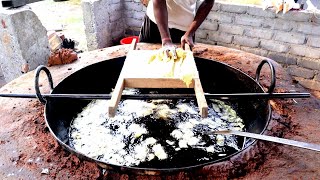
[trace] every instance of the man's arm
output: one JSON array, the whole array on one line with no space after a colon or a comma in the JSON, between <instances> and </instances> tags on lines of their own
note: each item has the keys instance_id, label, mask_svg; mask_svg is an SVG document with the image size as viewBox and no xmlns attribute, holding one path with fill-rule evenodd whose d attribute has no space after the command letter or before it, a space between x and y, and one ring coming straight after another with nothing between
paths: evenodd
<instances>
[{"instance_id":1,"label":"man's arm","mask_svg":"<svg viewBox=\"0 0 320 180\"><path fill-rule=\"evenodd\" d=\"M162 41L162 45L168 44L172 44L171 38L168 25L168 13L167 9L166 0L153 0L153 4L154 12L156 23L158 27L161 37Z\"/></svg>"},{"instance_id":2,"label":"man's arm","mask_svg":"<svg viewBox=\"0 0 320 180\"><path fill-rule=\"evenodd\" d=\"M192 38L194 35L196 31L203 22L209 13L212 8L214 4L214 0L205 0L199 7L197 11L196 15L193 21L189 27L189 28L185 34L181 39L181 45L183 49L186 43L190 45L192 48L194 45L194 43Z\"/></svg>"}]
</instances>

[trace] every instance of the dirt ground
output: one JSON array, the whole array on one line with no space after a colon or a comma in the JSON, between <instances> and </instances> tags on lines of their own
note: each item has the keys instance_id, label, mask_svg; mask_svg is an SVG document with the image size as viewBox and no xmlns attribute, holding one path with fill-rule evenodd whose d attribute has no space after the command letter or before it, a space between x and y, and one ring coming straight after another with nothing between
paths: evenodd
<instances>
[{"instance_id":1,"label":"dirt ground","mask_svg":"<svg viewBox=\"0 0 320 180\"><path fill-rule=\"evenodd\" d=\"M0 153L0 179L182 179L211 179L220 175L217 170L210 166L204 168L202 172L192 174L183 172L169 176L138 176L106 172L94 163L83 160L63 149L56 141L46 125L43 115L44 106L36 100L1 98L0 103L1 124L0 135ZM230 160L236 165L234 172L228 172L234 179L277 179L281 178L296 179L317 179L320 174L319 168L320 157L317 152L271 143L264 143L260 141L255 148L260 149L258 153L247 154L241 158ZM269 131L278 136L303 141L320 144L318 127L320 122L320 101L312 97L308 99L303 99L280 101L272 101L273 113L272 119L276 120L270 125L279 124ZM214 50L202 51L197 56L216 59L234 66L253 76L256 65L260 60L255 55L239 54L225 48L214 47ZM108 57L115 57L125 54L125 49L118 51L108 48L87 54L77 61L67 65L50 67L55 83L82 67L94 62L105 60ZM0 89L0 93L33 93L33 73L28 73ZM277 92L293 90L304 92L303 88L296 84L294 86L284 72L279 70ZM263 84L268 84L268 75L265 71L261 76ZM48 88L44 85L46 81L40 81L42 88L42 92L48 92ZM232 179L222 174L220 179ZM240 58L242 61L233 61Z\"/></svg>"}]
</instances>

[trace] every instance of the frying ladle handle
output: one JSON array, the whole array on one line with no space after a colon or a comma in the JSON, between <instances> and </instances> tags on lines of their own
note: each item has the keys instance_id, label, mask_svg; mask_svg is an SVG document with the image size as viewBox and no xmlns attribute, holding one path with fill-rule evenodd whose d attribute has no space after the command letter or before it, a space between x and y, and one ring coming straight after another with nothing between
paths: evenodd
<instances>
[{"instance_id":1,"label":"frying ladle handle","mask_svg":"<svg viewBox=\"0 0 320 180\"><path fill-rule=\"evenodd\" d=\"M263 66L263 65L267 63L269 66L271 74L271 82L269 87L267 93L272 93L274 90L276 81L275 70L275 69L271 61L266 59L264 59L258 66L256 71L256 75L255 80L260 86L262 86L259 81L260 77L260 73Z\"/></svg>"},{"instance_id":2,"label":"frying ladle handle","mask_svg":"<svg viewBox=\"0 0 320 180\"><path fill-rule=\"evenodd\" d=\"M238 131L230 130L223 130L219 131L215 131L211 132L208 133L221 134L231 134L239 136L248 137L261 140L273 142L277 143L282 144L288 145L301 148L312 150L320 152L320 145L318 144L309 143L305 142L298 141L282 138L264 135L254 133Z\"/></svg>"},{"instance_id":3,"label":"frying ladle handle","mask_svg":"<svg viewBox=\"0 0 320 180\"><path fill-rule=\"evenodd\" d=\"M42 65L40 65L40 67L39 65L35 71L35 87L36 95L39 101L44 104L46 103L46 100L42 95L40 91L39 84L39 76L41 71L44 71L46 73L47 77L51 90L53 90L53 82L51 74L49 70L49 69Z\"/></svg>"}]
</instances>

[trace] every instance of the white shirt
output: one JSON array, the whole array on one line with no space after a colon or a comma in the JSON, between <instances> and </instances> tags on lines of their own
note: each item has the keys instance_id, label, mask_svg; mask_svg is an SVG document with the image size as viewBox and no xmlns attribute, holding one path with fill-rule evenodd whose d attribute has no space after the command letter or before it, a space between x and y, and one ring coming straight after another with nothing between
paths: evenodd
<instances>
[{"instance_id":1,"label":"white shirt","mask_svg":"<svg viewBox=\"0 0 320 180\"><path fill-rule=\"evenodd\" d=\"M196 4L197 0L166 0L168 13L168 24L169 28L173 28L178 29L183 31L187 31L190 25L194 19L196 11ZM147 14L151 21L156 22L153 9L153 2L154 1L150 0L148 4L147 10Z\"/></svg>"}]
</instances>

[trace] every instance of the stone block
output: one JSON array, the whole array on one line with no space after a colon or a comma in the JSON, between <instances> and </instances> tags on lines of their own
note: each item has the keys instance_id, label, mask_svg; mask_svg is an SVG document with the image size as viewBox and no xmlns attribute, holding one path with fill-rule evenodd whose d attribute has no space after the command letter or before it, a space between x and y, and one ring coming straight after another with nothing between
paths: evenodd
<instances>
[{"instance_id":1,"label":"stone block","mask_svg":"<svg viewBox=\"0 0 320 180\"><path fill-rule=\"evenodd\" d=\"M275 16L278 18L286 20L302 22L308 22L310 19L312 15L312 13L303 12L295 11L290 11L284 14L280 13L279 13Z\"/></svg>"},{"instance_id":2,"label":"stone block","mask_svg":"<svg viewBox=\"0 0 320 180\"><path fill-rule=\"evenodd\" d=\"M209 40L216 42L220 42L230 44L232 42L233 38L233 36L229 34L225 33L211 32L209 34Z\"/></svg>"},{"instance_id":3,"label":"stone block","mask_svg":"<svg viewBox=\"0 0 320 180\"><path fill-rule=\"evenodd\" d=\"M285 44L275 42L271 40L261 40L261 41L260 45L263 49L272 51L277 52L287 52L289 50L289 46Z\"/></svg>"},{"instance_id":4,"label":"stone block","mask_svg":"<svg viewBox=\"0 0 320 180\"><path fill-rule=\"evenodd\" d=\"M116 11L108 16L110 17L109 21L110 23L118 21L122 19L122 13L120 11Z\"/></svg>"},{"instance_id":5,"label":"stone block","mask_svg":"<svg viewBox=\"0 0 320 180\"><path fill-rule=\"evenodd\" d=\"M216 45L217 44L216 41L210 40L211 39L206 39L196 38L196 42L201 43L213 45Z\"/></svg>"},{"instance_id":6,"label":"stone block","mask_svg":"<svg viewBox=\"0 0 320 180\"><path fill-rule=\"evenodd\" d=\"M245 28L245 33L243 33L247 36L255 38L267 39L267 40L271 39L273 35L273 31L266 29L251 28L247 28L246 30Z\"/></svg>"},{"instance_id":7,"label":"stone block","mask_svg":"<svg viewBox=\"0 0 320 180\"><path fill-rule=\"evenodd\" d=\"M243 27L239 26L237 26L230 24L219 24L219 31L222 32L231 34L242 35L244 31Z\"/></svg>"},{"instance_id":8,"label":"stone block","mask_svg":"<svg viewBox=\"0 0 320 180\"><path fill-rule=\"evenodd\" d=\"M320 49L318 48L313 48L301 45L291 45L290 52L292 54L296 55L303 56L311 58L319 59L320 57Z\"/></svg>"},{"instance_id":9,"label":"stone block","mask_svg":"<svg viewBox=\"0 0 320 180\"><path fill-rule=\"evenodd\" d=\"M313 70L308 69L296 66L297 65L292 65L288 67L288 73L289 71L290 75L300 77L307 79L313 79L313 78L315 74Z\"/></svg>"},{"instance_id":10,"label":"stone block","mask_svg":"<svg viewBox=\"0 0 320 180\"><path fill-rule=\"evenodd\" d=\"M269 52L267 56L267 57L276 61L282 64L289 65L296 65L297 63L297 58L296 58L293 56L291 56L287 54L283 53Z\"/></svg>"},{"instance_id":11,"label":"stone block","mask_svg":"<svg viewBox=\"0 0 320 180\"><path fill-rule=\"evenodd\" d=\"M257 48L259 46L260 40L256 38L252 38L243 36L236 36L238 35L234 36L233 43L239 45L255 48Z\"/></svg>"},{"instance_id":12,"label":"stone block","mask_svg":"<svg viewBox=\"0 0 320 180\"><path fill-rule=\"evenodd\" d=\"M124 5L126 6L124 6L126 10L143 11L143 4L141 3L125 2Z\"/></svg>"},{"instance_id":13,"label":"stone block","mask_svg":"<svg viewBox=\"0 0 320 180\"><path fill-rule=\"evenodd\" d=\"M0 27L0 67L6 82L8 82L18 77L27 72L36 68L40 65L46 65L50 52L47 31L38 18L34 12L26 8L22 8L12 9L5 9L0 11L0 18L1 22Z\"/></svg>"},{"instance_id":14,"label":"stone block","mask_svg":"<svg viewBox=\"0 0 320 180\"><path fill-rule=\"evenodd\" d=\"M260 48L252 48L243 46L242 45L240 49L246 52L252 53L257 55L266 57L268 53L268 51L266 50L264 50Z\"/></svg>"},{"instance_id":15,"label":"stone block","mask_svg":"<svg viewBox=\"0 0 320 180\"><path fill-rule=\"evenodd\" d=\"M310 69L316 70L320 70L320 62L317 58L316 60L314 59L300 58L297 62L298 66L303 67Z\"/></svg>"},{"instance_id":16,"label":"stone block","mask_svg":"<svg viewBox=\"0 0 320 180\"><path fill-rule=\"evenodd\" d=\"M245 15L241 15L243 16L235 16L235 24L245 25L248 26L259 27L263 24L261 23L265 20L262 18L261 18Z\"/></svg>"},{"instance_id":17,"label":"stone block","mask_svg":"<svg viewBox=\"0 0 320 180\"><path fill-rule=\"evenodd\" d=\"M314 35L320 35L320 25L315 25L308 23L300 23L297 28L297 31L302 33Z\"/></svg>"},{"instance_id":18,"label":"stone block","mask_svg":"<svg viewBox=\"0 0 320 180\"><path fill-rule=\"evenodd\" d=\"M142 12L134 11L133 16L133 18L139 20L143 20L145 16L145 12Z\"/></svg>"},{"instance_id":19,"label":"stone block","mask_svg":"<svg viewBox=\"0 0 320 180\"><path fill-rule=\"evenodd\" d=\"M93 1L89 0L83 0L82 2L83 18L85 26L85 30L88 50L93 50L107 47L113 45L113 39L116 39L115 34L112 34L112 30L120 26L116 24L120 23L124 24L125 22L121 14L116 13L113 11L119 12L123 8L122 3L116 3L118 4L111 5L109 0L97 0ZM117 32L121 32L120 28ZM116 14L119 16L121 17L117 17Z\"/></svg>"},{"instance_id":20,"label":"stone block","mask_svg":"<svg viewBox=\"0 0 320 180\"><path fill-rule=\"evenodd\" d=\"M317 12L315 12L312 14L310 22L314 24L318 24L319 26L320 22L320 17L319 19L320 15L320 14L319 10L317 14Z\"/></svg>"},{"instance_id":21,"label":"stone block","mask_svg":"<svg viewBox=\"0 0 320 180\"><path fill-rule=\"evenodd\" d=\"M203 22L199 28L200 29L208 30L215 31L218 29L218 23L216 22L211 22L206 20L206 21Z\"/></svg>"},{"instance_id":22,"label":"stone block","mask_svg":"<svg viewBox=\"0 0 320 180\"><path fill-rule=\"evenodd\" d=\"M8 83L6 82L4 76L2 72L1 67L0 68L0 87L4 86L4 85Z\"/></svg>"},{"instance_id":23,"label":"stone block","mask_svg":"<svg viewBox=\"0 0 320 180\"><path fill-rule=\"evenodd\" d=\"M315 80L320 82L320 71L316 71L317 73L316 77L315 75Z\"/></svg>"},{"instance_id":24,"label":"stone block","mask_svg":"<svg viewBox=\"0 0 320 180\"><path fill-rule=\"evenodd\" d=\"M123 13L125 18L133 18L135 13L135 11L131 10L125 10Z\"/></svg>"},{"instance_id":25,"label":"stone block","mask_svg":"<svg viewBox=\"0 0 320 180\"><path fill-rule=\"evenodd\" d=\"M220 46L226 47L238 50L240 50L241 46L240 48L240 45L233 44L220 42L217 42L217 45Z\"/></svg>"},{"instance_id":26,"label":"stone block","mask_svg":"<svg viewBox=\"0 0 320 180\"><path fill-rule=\"evenodd\" d=\"M111 5L110 3L108 9L110 13L114 13L121 10L122 8L122 4L118 3L112 3Z\"/></svg>"},{"instance_id":27,"label":"stone block","mask_svg":"<svg viewBox=\"0 0 320 180\"><path fill-rule=\"evenodd\" d=\"M260 7L254 6L248 6L247 13L247 14L255 16L259 16L267 18L274 18L276 17L275 10L271 10L271 9L264 10Z\"/></svg>"},{"instance_id":28,"label":"stone block","mask_svg":"<svg viewBox=\"0 0 320 180\"><path fill-rule=\"evenodd\" d=\"M230 13L216 12L210 12L207 17L206 19L213 21L211 22L215 21L219 21L217 22L221 23L219 22L224 23L232 23L234 15L235 14Z\"/></svg>"},{"instance_id":29,"label":"stone block","mask_svg":"<svg viewBox=\"0 0 320 180\"><path fill-rule=\"evenodd\" d=\"M121 36L122 38L125 33L124 28L125 30L124 24L122 23L114 23L116 24L112 24L110 28L110 30L112 33L111 32L111 37L114 39L119 39Z\"/></svg>"},{"instance_id":30,"label":"stone block","mask_svg":"<svg viewBox=\"0 0 320 180\"><path fill-rule=\"evenodd\" d=\"M294 79L298 81L301 85L309 89L311 89L315 90L320 91L320 83L319 81L307 79L299 77L294 77Z\"/></svg>"},{"instance_id":31,"label":"stone block","mask_svg":"<svg viewBox=\"0 0 320 180\"><path fill-rule=\"evenodd\" d=\"M307 39L307 45L317 48L320 48L320 37L314 36L309 36L307 37L308 41Z\"/></svg>"},{"instance_id":32,"label":"stone block","mask_svg":"<svg viewBox=\"0 0 320 180\"><path fill-rule=\"evenodd\" d=\"M264 19L266 20L262 22L262 27L269 29L279 30L286 31L287 31L287 32L292 30L293 29L298 27L298 23L294 21L289 21L281 19Z\"/></svg>"},{"instance_id":33,"label":"stone block","mask_svg":"<svg viewBox=\"0 0 320 180\"><path fill-rule=\"evenodd\" d=\"M239 5L229 4L225 4L221 3L220 8L221 11L230 12L234 13L245 14L247 11L247 6L245 5Z\"/></svg>"},{"instance_id":34,"label":"stone block","mask_svg":"<svg viewBox=\"0 0 320 180\"><path fill-rule=\"evenodd\" d=\"M217 2L215 2L211 10L212 11L219 11L220 9L221 4ZM198 3L199 5L200 7L200 3Z\"/></svg>"},{"instance_id":35,"label":"stone block","mask_svg":"<svg viewBox=\"0 0 320 180\"><path fill-rule=\"evenodd\" d=\"M275 33L274 40L284 42L296 44L304 44L306 40L306 36L305 35L300 33L295 33L278 31Z\"/></svg>"},{"instance_id":36,"label":"stone block","mask_svg":"<svg viewBox=\"0 0 320 180\"><path fill-rule=\"evenodd\" d=\"M139 27L140 28L143 22L142 20L132 19L134 18L131 18L127 19L127 25L130 27Z\"/></svg>"},{"instance_id":37,"label":"stone block","mask_svg":"<svg viewBox=\"0 0 320 180\"><path fill-rule=\"evenodd\" d=\"M198 38L202 39L206 39L208 35L208 31L204 30L198 29L195 34L195 37Z\"/></svg>"}]
</instances>

